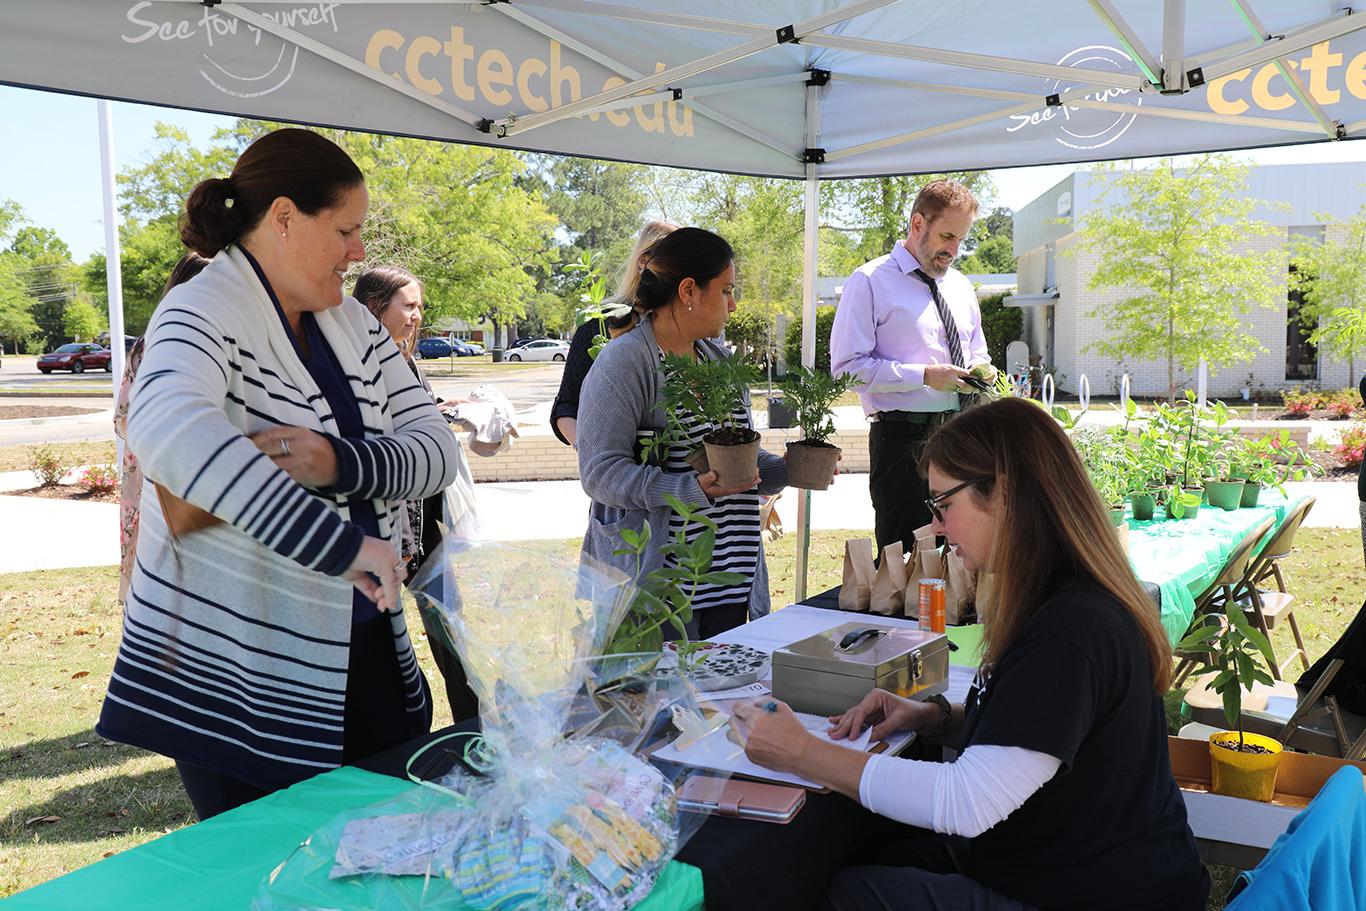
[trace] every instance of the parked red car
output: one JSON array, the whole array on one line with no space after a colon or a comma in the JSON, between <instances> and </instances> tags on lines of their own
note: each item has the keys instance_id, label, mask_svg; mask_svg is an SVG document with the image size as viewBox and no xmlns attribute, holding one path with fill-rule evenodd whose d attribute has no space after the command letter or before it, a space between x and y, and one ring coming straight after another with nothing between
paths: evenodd
<instances>
[{"instance_id":1,"label":"parked red car","mask_svg":"<svg viewBox=\"0 0 1366 911\"><path fill-rule=\"evenodd\" d=\"M68 370L78 374L88 370L102 369L107 372L112 372L112 351L94 343L70 343L59 347L56 351L42 355L37 362L38 370L45 375L55 370Z\"/></svg>"}]
</instances>

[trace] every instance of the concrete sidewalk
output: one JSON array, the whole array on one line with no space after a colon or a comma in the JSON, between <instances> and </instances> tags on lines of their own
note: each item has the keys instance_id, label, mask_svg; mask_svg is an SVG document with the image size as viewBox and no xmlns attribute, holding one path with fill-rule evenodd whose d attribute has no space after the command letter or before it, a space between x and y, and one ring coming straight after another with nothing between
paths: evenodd
<instances>
[{"instance_id":1,"label":"concrete sidewalk","mask_svg":"<svg viewBox=\"0 0 1366 911\"><path fill-rule=\"evenodd\" d=\"M118 563L118 505L0 495L0 573ZM589 502L577 481L481 483L476 487L481 524L487 539L501 541L580 539L586 526ZM829 490L812 492L812 530L848 529L872 535L873 515L865 473L839 475ZM1360 526L1354 481L1288 483L1286 492L1293 496L1307 494L1318 498L1306 521L1306 527L1356 528ZM784 528L790 533L796 529L798 490L787 489L776 505ZM0 490L18 490L37 485L30 472L0 473Z\"/></svg>"}]
</instances>

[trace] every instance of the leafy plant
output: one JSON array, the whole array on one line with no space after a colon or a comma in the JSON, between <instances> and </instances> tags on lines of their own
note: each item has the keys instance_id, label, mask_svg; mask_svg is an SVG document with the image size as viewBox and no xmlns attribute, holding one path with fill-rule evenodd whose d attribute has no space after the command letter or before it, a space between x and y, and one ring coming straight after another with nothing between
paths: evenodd
<instances>
[{"instance_id":1,"label":"leafy plant","mask_svg":"<svg viewBox=\"0 0 1366 911\"><path fill-rule=\"evenodd\" d=\"M1177 646L1177 651L1201 653L1200 669L1217 672L1208 686L1222 699L1226 721L1239 733L1239 750L1243 748L1243 731L1241 715L1243 690L1250 692L1255 683L1272 684L1273 680L1268 671L1258 665L1259 655L1268 668L1274 664L1274 655L1266 636L1250 624L1242 607L1235 599L1230 599L1223 614L1207 614L1198 619L1193 628Z\"/></svg>"},{"instance_id":2,"label":"leafy plant","mask_svg":"<svg viewBox=\"0 0 1366 911\"><path fill-rule=\"evenodd\" d=\"M29 448L30 457L29 464L30 469L38 478L40 487L49 488L58 486L69 469L63 457L51 447L46 445L42 445Z\"/></svg>"},{"instance_id":3,"label":"leafy plant","mask_svg":"<svg viewBox=\"0 0 1366 911\"><path fill-rule=\"evenodd\" d=\"M1105 504L1113 508L1122 505L1126 496L1136 486L1131 482L1136 462L1128 444L1128 433L1121 425L1103 429L1098 427L1085 428L1073 434L1071 440L1079 455L1093 486Z\"/></svg>"},{"instance_id":4,"label":"leafy plant","mask_svg":"<svg viewBox=\"0 0 1366 911\"><path fill-rule=\"evenodd\" d=\"M781 383L786 403L795 410L797 422L801 429L803 442L823 445L835 431L832 405L841 395L859 385L859 381L851 374L842 374L836 378L828 371L806 368L802 368L786 376Z\"/></svg>"},{"instance_id":5,"label":"leafy plant","mask_svg":"<svg viewBox=\"0 0 1366 911\"><path fill-rule=\"evenodd\" d=\"M606 280L601 268L601 254L585 250L579 261L570 263L565 267L567 271L581 274L579 300L583 306L577 310L579 321L594 320L598 321L598 331L590 345L588 354L593 360L610 339L606 321L623 316L632 309L628 303L608 301L606 297Z\"/></svg>"},{"instance_id":6,"label":"leafy plant","mask_svg":"<svg viewBox=\"0 0 1366 911\"><path fill-rule=\"evenodd\" d=\"M1255 438L1240 438L1229 449L1229 473L1231 477L1244 478L1250 483L1277 490L1284 496L1284 482L1291 480L1297 481L1319 472L1318 466L1293 440L1289 431L1283 429L1277 433Z\"/></svg>"},{"instance_id":7,"label":"leafy plant","mask_svg":"<svg viewBox=\"0 0 1366 911\"><path fill-rule=\"evenodd\" d=\"M701 584L736 585L745 582L745 577L737 573L710 570L718 526L701 512L703 507L691 507L670 495L665 495L669 507L684 520L669 542L660 547L665 565L642 575L640 571L643 558L650 545L652 533L648 522L638 531L624 529L621 534L625 547L613 552L619 556L634 555L636 563L636 592L626 613L609 638L605 654L617 654L660 651L665 638L664 627L671 627L681 636L686 636L686 626L692 616L692 600ZM701 527L690 540L688 535L695 524Z\"/></svg>"},{"instance_id":8,"label":"leafy plant","mask_svg":"<svg viewBox=\"0 0 1366 911\"><path fill-rule=\"evenodd\" d=\"M1314 410L1318 403L1319 397L1317 390L1305 389L1288 389L1282 392L1282 397L1285 409L1290 415L1297 417L1307 416Z\"/></svg>"},{"instance_id":9,"label":"leafy plant","mask_svg":"<svg viewBox=\"0 0 1366 911\"><path fill-rule=\"evenodd\" d=\"M1173 485L1166 490L1164 501L1167 505L1173 518L1180 519L1184 517L1187 512L1198 508L1202 502L1202 497L1197 493L1185 490Z\"/></svg>"},{"instance_id":10,"label":"leafy plant","mask_svg":"<svg viewBox=\"0 0 1366 911\"><path fill-rule=\"evenodd\" d=\"M1351 468L1359 466L1363 460L1363 455L1366 450L1366 424L1359 423L1342 431L1340 441L1334 448L1334 452L1344 467Z\"/></svg>"},{"instance_id":11,"label":"leafy plant","mask_svg":"<svg viewBox=\"0 0 1366 911\"><path fill-rule=\"evenodd\" d=\"M712 423L713 429L708 435L709 441L722 444L747 442L753 432L741 425L735 416L736 404L742 401L750 385L760 379L760 371L752 363L737 357L712 360L700 357L695 359L671 354L665 356L666 383L663 397L666 412L672 415L676 427L683 412Z\"/></svg>"},{"instance_id":12,"label":"leafy plant","mask_svg":"<svg viewBox=\"0 0 1366 911\"><path fill-rule=\"evenodd\" d=\"M90 495L98 496L110 494L116 490L119 482L118 474L113 464L107 465L96 465L88 467L81 475L79 483Z\"/></svg>"}]
</instances>

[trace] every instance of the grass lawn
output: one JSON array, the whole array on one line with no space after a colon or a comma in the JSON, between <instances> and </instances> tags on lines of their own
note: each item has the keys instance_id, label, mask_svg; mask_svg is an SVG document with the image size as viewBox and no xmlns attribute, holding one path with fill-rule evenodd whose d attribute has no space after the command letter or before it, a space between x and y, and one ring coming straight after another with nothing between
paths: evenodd
<instances>
[{"instance_id":1,"label":"grass lawn","mask_svg":"<svg viewBox=\"0 0 1366 911\"><path fill-rule=\"evenodd\" d=\"M115 566L0 575L0 898L150 840L194 820L172 764L164 758L100 740L93 729L120 635ZM1359 539L1354 530L1303 529L1298 539L1299 550L1286 564L1287 579L1300 600L1297 612L1312 658L1319 656L1347 624L1366 591ZM840 581L843 540L868 533L831 531L812 534L809 592L820 592ZM773 603L786 605L793 597L794 538L789 534L768 548ZM440 682L417 618L410 610L410 623L424 671L439 693ZM1226 868L1217 868L1215 895L1221 900L1233 873ZM569 555L577 550L577 541L546 542L546 547ZM1290 648L1288 631L1275 631L1278 653ZM449 723L448 709L438 704L437 725Z\"/></svg>"},{"instance_id":2,"label":"grass lawn","mask_svg":"<svg viewBox=\"0 0 1366 911\"><path fill-rule=\"evenodd\" d=\"M111 464L115 461L116 453L114 440L93 442L55 443L46 444L69 467L99 464ZM31 466L32 451L36 445L0 446L0 471L10 471L29 470Z\"/></svg>"}]
</instances>

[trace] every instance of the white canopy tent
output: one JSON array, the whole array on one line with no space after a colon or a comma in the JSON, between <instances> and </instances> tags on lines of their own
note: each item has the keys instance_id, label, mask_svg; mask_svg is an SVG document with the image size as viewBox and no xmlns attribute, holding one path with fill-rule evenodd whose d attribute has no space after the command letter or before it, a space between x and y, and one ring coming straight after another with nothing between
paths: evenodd
<instances>
[{"instance_id":1,"label":"white canopy tent","mask_svg":"<svg viewBox=\"0 0 1366 911\"><path fill-rule=\"evenodd\" d=\"M621 5L593 0L8 0L0 16L0 83L251 117L512 148L805 180L806 215L803 362L813 364L818 185L821 179L1034 165L1352 139L1366 133L1366 17L1328 0L993 0L930 4L916 0L696 0L685 7L658 0ZM123 356L109 130L102 124L115 369ZM799 499L798 598L804 597L810 494Z\"/></svg>"}]
</instances>

